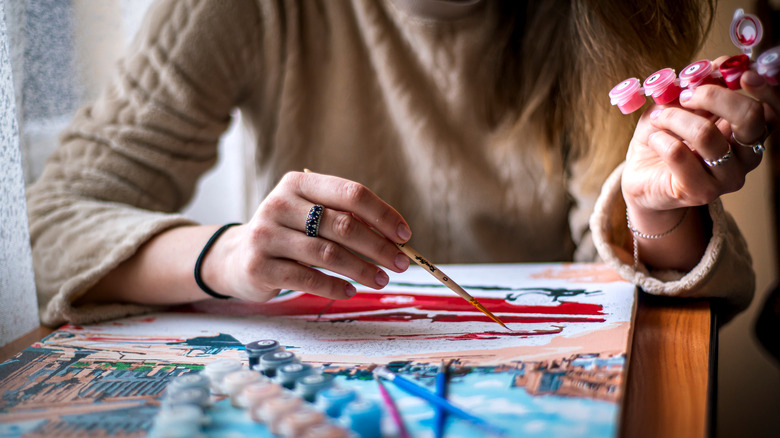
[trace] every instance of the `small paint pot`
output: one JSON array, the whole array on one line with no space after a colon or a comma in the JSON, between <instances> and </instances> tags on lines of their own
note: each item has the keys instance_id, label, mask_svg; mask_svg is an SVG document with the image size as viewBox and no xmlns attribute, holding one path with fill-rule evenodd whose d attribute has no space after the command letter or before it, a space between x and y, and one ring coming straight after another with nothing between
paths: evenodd
<instances>
[{"instance_id":1,"label":"small paint pot","mask_svg":"<svg viewBox=\"0 0 780 438\"><path fill-rule=\"evenodd\" d=\"M315 400L318 393L323 390L332 386L335 378L332 374L322 373L320 374L313 374L299 378L295 384L295 392L308 402L313 403Z\"/></svg>"},{"instance_id":2,"label":"small paint pot","mask_svg":"<svg viewBox=\"0 0 780 438\"><path fill-rule=\"evenodd\" d=\"M730 25L729 34L733 44L749 57L752 53L753 48L760 43L763 35L763 28L761 23L757 16L744 13L743 9L737 9Z\"/></svg>"},{"instance_id":3,"label":"small paint pot","mask_svg":"<svg viewBox=\"0 0 780 438\"><path fill-rule=\"evenodd\" d=\"M343 427L330 423L324 423L310 427L300 438L350 438L351 434L348 430Z\"/></svg>"},{"instance_id":4,"label":"small paint pot","mask_svg":"<svg viewBox=\"0 0 780 438\"><path fill-rule=\"evenodd\" d=\"M245 387L239 394L236 399L236 404L241 408L252 410L261 406L264 402L277 396L283 392L282 388L279 384L266 380L260 380L252 383Z\"/></svg>"},{"instance_id":5,"label":"small paint pot","mask_svg":"<svg viewBox=\"0 0 780 438\"><path fill-rule=\"evenodd\" d=\"M745 54L742 54L734 56L727 59L720 65L719 70L728 88L733 90L737 90L741 88L740 81L742 74L750 68L750 58Z\"/></svg>"},{"instance_id":6,"label":"small paint pot","mask_svg":"<svg viewBox=\"0 0 780 438\"><path fill-rule=\"evenodd\" d=\"M237 398L241 391L249 385L264 378L256 371L243 369L229 374L223 379L222 386L222 392L226 395L230 397L231 403L234 407L239 407Z\"/></svg>"},{"instance_id":7,"label":"small paint pot","mask_svg":"<svg viewBox=\"0 0 780 438\"><path fill-rule=\"evenodd\" d=\"M205 375L199 372L195 372L175 377L168 385L166 389L167 392L174 392L189 388L201 388L208 391L210 388L210 379Z\"/></svg>"},{"instance_id":8,"label":"small paint pot","mask_svg":"<svg viewBox=\"0 0 780 438\"><path fill-rule=\"evenodd\" d=\"M319 425L325 422L326 418L323 413L312 408L307 407L303 407L295 411L289 413L280 420L278 428L279 434L283 437L296 438L301 436L305 431L314 426Z\"/></svg>"},{"instance_id":9,"label":"small paint pot","mask_svg":"<svg viewBox=\"0 0 780 438\"><path fill-rule=\"evenodd\" d=\"M733 17L729 32L732 43L744 53L730 57L721 64L719 70L726 84L729 89L736 90L741 88L740 81L742 74L750 68L750 57L755 46L761 41L763 34L763 29L760 21L755 15L749 14L745 14L742 9L737 9Z\"/></svg>"},{"instance_id":10,"label":"small paint pot","mask_svg":"<svg viewBox=\"0 0 780 438\"><path fill-rule=\"evenodd\" d=\"M670 68L665 68L654 73L644 80L643 85L645 96L651 96L656 104L663 105L673 102L678 98L681 91L677 79L675 71Z\"/></svg>"},{"instance_id":11,"label":"small paint pot","mask_svg":"<svg viewBox=\"0 0 780 438\"><path fill-rule=\"evenodd\" d=\"M284 387L288 389L293 389L297 380L302 377L315 373L315 371L311 364L295 363L289 363L277 369L275 380Z\"/></svg>"},{"instance_id":12,"label":"small paint pot","mask_svg":"<svg viewBox=\"0 0 780 438\"><path fill-rule=\"evenodd\" d=\"M201 426L206 423L208 418L200 408L190 405L180 405L178 406L165 407L159 411L149 432L149 438L160 438L164 437L171 438L182 438L202 436Z\"/></svg>"},{"instance_id":13,"label":"small paint pot","mask_svg":"<svg viewBox=\"0 0 780 438\"><path fill-rule=\"evenodd\" d=\"M265 423L273 434L278 435L281 421L286 415L301 408L303 401L300 397L290 392L282 392L281 394L265 402L259 407L254 409L256 418L260 418L261 422Z\"/></svg>"},{"instance_id":14,"label":"small paint pot","mask_svg":"<svg viewBox=\"0 0 780 438\"><path fill-rule=\"evenodd\" d=\"M194 387L177 390L174 392L166 392L163 402L163 406L170 406L189 405L196 406L200 408L207 408L210 404L210 395L208 390L204 388Z\"/></svg>"},{"instance_id":15,"label":"small paint pot","mask_svg":"<svg viewBox=\"0 0 780 438\"><path fill-rule=\"evenodd\" d=\"M780 84L780 47L776 47L766 51L759 56L756 63L757 72L766 79L769 84L774 85Z\"/></svg>"},{"instance_id":16,"label":"small paint pot","mask_svg":"<svg viewBox=\"0 0 780 438\"><path fill-rule=\"evenodd\" d=\"M315 405L321 410L326 413L329 417L336 418L340 416L345 406L357 398L357 394L354 390L337 386L334 386L323 390L317 395Z\"/></svg>"},{"instance_id":17,"label":"small paint pot","mask_svg":"<svg viewBox=\"0 0 780 438\"><path fill-rule=\"evenodd\" d=\"M354 432L361 438L381 438L381 428L382 408L374 401L361 399L353 401L346 405L342 412L341 419L346 427L350 429Z\"/></svg>"},{"instance_id":18,"label":"small paint pot","mask_svg":"<svg viewBox=\"0 0 780 438\"><path fill-rule=\"evenodd\" d=\"M611 104L617 106L623 114L629 114L637 110L643 106L646 100L642 92L639 80L635 78L631 78L625 80L614 87L609 93Z\"/></svg>"},{"instance_id":19,"label":"small paint pot","mask_svg":"<svg viewBox=\"0 0 780 438\"><path fill-rule=\"evenodd\" d=\"M297 358L293 353L286 351L276 351L278 352L267 353L260 357L259 369L261 373L267 377L272 378L276 375L277 369L284 365L295 362L297 362Z\"/></svg>"},{"instance_id":20,"label":"small paint pot","mask_svg":"<svg viewBox=\"0 0 780 438\"><path fill-rule=\"evenodd\" d=\"M685 67L679 75L679 86L682 88L686 88L693 89L701 85L713 84L714 85L724 85L716 75L712 62L708 60L699 60Z\"/></svg>"},{"instance_id":21,"label":"small paint pot","mask_svg":"<svg viewBox=\"0 0 780 438\"><path fill-rule=\"evenodd\" d=\"M222 382L225 376L233 372L241 370L243 366L241 362L233 359L219 359L206 365L203 370L202 373L209 378L212 393L219 395L222 395Z\"/></svg>"},{"instance_id":22,"label":"small paint pot","mask_svg":"<svg viewBox=\"0 0 780 438\"><path fill-rule=\"evenodd\" d=\"M250 369L259 364L261 356L268 353L279 351L281 347L278 341L268 339L266 340L260 340L249 343L245 345L245 351L247 355Z\"/></svg>"}]
</instances>

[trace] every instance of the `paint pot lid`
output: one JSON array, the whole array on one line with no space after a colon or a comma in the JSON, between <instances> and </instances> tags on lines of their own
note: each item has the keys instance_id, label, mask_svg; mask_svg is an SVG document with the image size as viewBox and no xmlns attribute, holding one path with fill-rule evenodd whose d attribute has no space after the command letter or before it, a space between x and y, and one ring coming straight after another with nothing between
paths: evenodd
<instances>
[{"instance_id":1,"label":"paint pot lid","mask_svg":"<svg viewBox=\"0 0 780 438\"><path fill-rule=\"evenodd\" d=\"M757 61L757 72L762 75L770 74L777 69L780 68L780 47L777 47L770 49L760 55Z\"/></svg>"},{"instance_id":2,"label":"paint pot lid","mask_svg":"<svg viewBox=\"0 0 780 438\"><path fill-rule=\"evenodd\" d=\"M333 385L335 377L331 374L324 373L320 374L312 374L298 378L295 383L295 390L296 392L305 396L311 396L324 389Z\"/></svg>"},{"instance_id":3,"label":"paint pot lid","mask_svg":"<svg viewBox=\"0 0 780 438\"><path fill-rule=\"evenodd\" d=\"M353 418L381 418L382 413L382 409L374 400L356 399L345 406L342 415Z\"/></svg>"},{"instance_id":4,"label":"paint pot lid","mask_svg":"<svg viewBox=\"0 0 780 438\"><path fill-rule=\"evenodd\" d=\"M210 396L209 392L202 388L197 388L193 387L179 390L174 392L167 392L163 401L166 406L191 405L203 407L209 404Z\"/></svg>"},{"instance_id":5,"label":"paint pot lid","mask_svg":"<svg viewBox=\"0 0 780 438\"><path fill-rule=\"evenodd\" d=\"M337 386L335 386L324 390L318 394L318 401L322 400L325 403L333 404L334 403L345 404L357 399L357 394L354 389Z\"/></svg>"},{"instance_id":6,"label":"paint pot lid","mask_svg":"<svg viewBox=\"0 0 780 438\"><path fill-rule=\"evenodd\" d=\"M282 387L275 383L268 381L256 381L245 387L240 393L238 399L240 405L247 408L259 406L265 401L276 396L282 392Z\"/></svg>"},{"instance_id":7,"label":"paint pot lid","mask_svg":"<svg viewBox=\"0 0 780 438\"><path fill-rule=\"evenodd\" d=\"M313 368L312 365L303 363L290 363L280 367L277 371L280 375L293 374L299 376L303 373L309 374Z\"/></svg>"},{"instance_id":8,"label":"paint pot lid","mask_svg":"<svg viewBox=\"0 0 780 438\"><path fill-rule=\"evenodd\" d=\"M245 349L246 353L251 357L258 357L264 354L277 351L280 347L279 341L268 339L264 340L260 340L252 342L246 344Z\"/></svg>"},{"instance_id":9,"label":"paint pot lid","mask_svg":"<svg viewBox=\"0 0 780 438\"><path fill-rule=\"evenodd\" d=\"M681 88L692 84L696 84L702 81L712 74L713 70L713 65L711 61L705 59L694 62L684 68L679 75L680 83Z\"/></svg>"},{"instance_id":10,"label":"paint pot lid","mask_svg":"<svg viewBox=\"0 0 780 438\"><path fill-rule=\"evenodd\" d=\"M313 373L314 369L311 364L297 363L288 363L277 369L277 374L276 378L280 383L287 384L294 384L296 380L302 377Z\"/></svg>"},{"instance_id":11,"label":"paint pot lid","mask_svg":"<svg viewBox=\"0 0 780 438\"><path fill-rule=\"evenodd\" d=\"M270 366L274 367L278 367L282 365L297 360L294 354L288 351L278 351L264 354L260 359L261 367Z\"/></svg>"},{"instance_id":12,"label":"paint pot lid","mask_svg":"<svg viewBox=\"0 0 780 438\"><path fill-rule=\"evenodd\" d=\"M264 378L256 371L245 369L241 370L235 371L225 376L222 382L222 388L226 394L232 394L240 391L248 385Z\"/></svg>"},{"instance_id":13,"label":"paint pot lid","mask_svg":"<svg viewBox=\"0 0 780 438\"><path fill-rule=\"evenodd\" d=\"M662 92L665 88L674 83L676 79L676 74L674 70L670 68L665 68L652 74L644 81L643 85L645 92L648 96Z\"/></svg>"},{"instance_id":14,"label":"paint pot lid","mask_svg":"<svg viewBox=\"0 0 780 438\"><path fill-rule=\"evenodd\" d=\"M754 15L744 13L743 9L737 9L731 22L729 34L733 44L745 54L750 56L754 47L761 41L763 34L763 28L759 19Z\"/></svg>"},{"instance_id":15,"label":"paint pot lid","mask_svg":"<svg viewBox=\"0 0 780 438\"><path fill-rule=\"evenodd\" d=\"M639 92L641 87L640 82L637 78L629 78L616 85L609 93L609 95L612 105L618 105L631 100L635 94Z\"/></svg>"},{"instance_id":16,"label":"paint pot lid","mask_svg":"<svg viewBox=\"0 0 780 438\"><path fill-rule=\"evenodd\" d=\"M206 364L202 372L209 377L217 377L221 378L228 373L239 370L243 367L242 362L231 359L219 359L207 364Z\"/></svg>"},{"instance_id":17,"label":"paint pot lid","mask_svg":"<svg viewBox=\"0 0 780 438\"><path fill-rule=\"evenodd\" d=\"M209 388L210 382L209 378L205 375L201 373L196 372L179 376L171 381L167 388L170 391L174 391L189 388L202 388L206 389Z\"/></svg>"}]
</instances>

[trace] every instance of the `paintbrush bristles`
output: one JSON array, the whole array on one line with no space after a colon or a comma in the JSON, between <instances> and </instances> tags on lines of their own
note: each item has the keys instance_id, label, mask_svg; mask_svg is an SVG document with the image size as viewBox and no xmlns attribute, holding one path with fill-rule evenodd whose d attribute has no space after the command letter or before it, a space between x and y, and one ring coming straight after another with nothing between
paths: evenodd
<instances>
[{"instance_id":1,"label":"paintbrush bristles","mask_svg":"<svg viewBox=\"0 0 780 438\"><path fill-rule=\"evenodd\" d=\"M493 321L499 324L506 329L509 329L501 320L489 311L473 297L469 294L461 287L442 272L439 268L434 265L415 250L406 244L402 243L395 243L409 258L422 267L442 283L461 297L467 301L487 316Z\"/></svg>"},{"instance_id":2,"label":"paintbrush bristles","mask_svg":"<svg viewBox=\"0 0 780 438\"><path fill-rule=\"evenodd\" d=\"M475 299L473 299L468 302L471 304L490 318L495 322L499 324L506 329L510 330L502 321L488 310L480 303Z\"/></svg>"}]
</instances>

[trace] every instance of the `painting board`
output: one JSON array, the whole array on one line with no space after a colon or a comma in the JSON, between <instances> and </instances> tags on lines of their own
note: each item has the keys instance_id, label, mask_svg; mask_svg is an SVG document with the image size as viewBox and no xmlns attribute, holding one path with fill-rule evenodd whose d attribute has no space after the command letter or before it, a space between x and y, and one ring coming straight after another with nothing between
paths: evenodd
<instances>
[{"instance_id":1,"label":"painting board","mask_svg":"<svg viewBox=\"0 0 780 438\"><path fill-rule=\"evenodd\" d=\"M380 292L358 286L359 295L347 301L333 301L289 290L267 304L256 304L234 301L208 301L178 308L173 311L84 326L67 325L0 366L0 436L42 436L89 431L114 436L143 436L150 427L166 383L178 375L195 372L216 358L243 359L243 344L260 339L276 339L303 360L337 375L338 384L358 390L361 397L380 399L369 370L380 363L430 389L441 359L455 359L450 391L453 402L498 426L523 436L616 436L625 378L636 290L603 264L453 265L441 268L509 326L506 331L450 291L419 267L402 274L390 274L390 284ZM212 408L213 423L206 429L206 435L272 436L222 400ZM388 385L414 436L431 436L433 411L427 403ZM450 417L447 437L483 437L484 432ZM386 423L383 430L392 437L394 425Z\"/></svg>"}]
</instances>

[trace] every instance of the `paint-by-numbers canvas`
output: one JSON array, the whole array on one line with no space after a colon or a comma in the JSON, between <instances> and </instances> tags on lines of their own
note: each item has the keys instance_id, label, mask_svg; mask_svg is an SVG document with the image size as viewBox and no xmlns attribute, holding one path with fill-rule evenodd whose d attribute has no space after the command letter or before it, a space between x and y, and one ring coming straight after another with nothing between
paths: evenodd
<instances>
[{"instance_id":1,"label":"paint-by-numbers canvas","mask_svg":"<svg viewBox=\"0 0 780 438\"><path fill-rule=\"evenodd\" d=\"M177 376L200 370L206 364L221 357L244 360L243 345L259 339L275 339L302 359L336 375L337 384L357 389L361 397L380 400L370 369L385 364L397 373L431 390L440 361L452 359L449 400L507 432L506 436L541 437L610 437L617 436L635 303L635 288L603 264L493 264L444 266L440 268L510 327L505 330L416 266L401 274L390 273L390 284L378 292L356 284L359 293L350 300L334 301L295 291L285 291L267 304L211 300L163 312L85 326L67 325L0 366L0 436L145 436L151 426L167 382ZM217 400L211 412L213 421L203 429L206 436L274 436L224 400ZM432 436L433 409L428 403L387 384L413 437ZM448 418L447 437L485 437L485 432L457 418ZM386 436L397 434L389 417L381 429Z\"/></svg>"}]
</instances>

